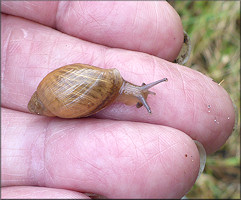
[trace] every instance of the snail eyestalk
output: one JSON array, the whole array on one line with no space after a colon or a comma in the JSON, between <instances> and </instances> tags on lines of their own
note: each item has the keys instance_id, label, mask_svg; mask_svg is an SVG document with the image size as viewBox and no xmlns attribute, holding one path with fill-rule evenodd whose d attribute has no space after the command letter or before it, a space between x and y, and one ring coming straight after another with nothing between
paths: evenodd
<instances>
[{"instance_id":1,"label":"snail eyestalk","mask_svg":"<svg viewBox=\"0 0 241 200\"><path fill-rule=\"evenodd\" d=\"M163 79L150 83L146 85L142 85L141 88L143 90L147 90L156 85L162 82L168 81L168 79L167 78L163 78Z\"/></svg>"},{"instance_id":2,"label":"snail eyestalk","mask_svg":"<svg viewBox=\"0 0 241 200\"><path fill-rule=\"evenodd\" d=\"M148 112L151 114L151 110L148 104L143 96L140 96L139 99L141 101L142 105L144 105Z\"/></svg>"},{"instance_id":3,"label":"snail eyestalk","mask_svg":"<svg viewBox=\"0 0 241 200\"><path fill-rule=\"evenodd\" d=\"M148 90L149 89L158 84L162 82L168 81L168 79L167 78L163 78L163 79L147 84L147 85L143 83L141 87L140 85L140 89L142 90L142 95L139 97L138 98L141 102L142 103L138 102L136 106L141 107L143 105L144 105L148 112L151 114L151 110L150 107L146 101L146 99L149 93L150 94L155 95L157 94L153 92Z\"/></svg>"},{"instance_id":4,"label":"snail eyestalk","mask_svg":"<svg viewBox=\"0 0 241 200\"><path fill-rule=\"evenodd\" d=\"M124 81L123 85L120 91L120 95L118 99L118 101L119 101L126 104L127 105L136 105L137 108L139 108L143 106L147 109L148 113L151 113L151 111L150 107L147 102L147 97L149 94L153 95L157 94L153 92L148 90L149 89L158 84L162 82L164 82L168 80L167 78L163 78L163 79L147 84L144 83L140 86L135 85L126 81Z\"/></svg>"}]
</instances>

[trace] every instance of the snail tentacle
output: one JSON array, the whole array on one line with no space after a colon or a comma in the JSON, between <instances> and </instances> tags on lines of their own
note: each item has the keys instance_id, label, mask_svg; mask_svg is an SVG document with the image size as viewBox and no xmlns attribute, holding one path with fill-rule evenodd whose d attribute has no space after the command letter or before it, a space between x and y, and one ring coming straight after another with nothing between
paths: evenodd
<instances>
[{"instance_id":1,"label":"snail tentacle","mask_svg":"<svg viewBox=\"0 0 241 200\"><path fill-rule=\"evenodd\" d=\"M147 90L156 85L162 82L168 81L168 79L167 78L163 78L163 79L157 81L144 85L140 86L142 90Z\"/></svg>"},{"instance_id":2,"label":"snail tentacle","mask_svg":"<svg viewBox=\"0 0 241 200\"><path fill-rule=\"evenodd\" d=\"M148 112L151 114L151 110L150 107L143 96L141 96L137 98L141 101L142 105L144 105Z\"/></svg>"}]
</instances>

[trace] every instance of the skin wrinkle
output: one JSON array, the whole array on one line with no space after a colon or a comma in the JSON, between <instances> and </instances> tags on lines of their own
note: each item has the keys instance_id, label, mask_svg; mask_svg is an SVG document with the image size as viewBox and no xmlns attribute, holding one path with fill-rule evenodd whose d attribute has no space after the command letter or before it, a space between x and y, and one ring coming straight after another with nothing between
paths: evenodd
<instances>
[{"instance_id":1,"label":"skin wrinkle","mask_svg":"<svg viewBox=\"0 0 241 200\"><path fill-rule=\"evenodd\" d=\"M103 181L106 174L106 173L107 172L99 174L102 170L89 162L87 160L83 160L76 156L70 152L70 155L74 158L81 162L83 162L83 165L79 165L82 166L86 166L84 165L89 164L87 165L94 169L94 170L85 167L86 169L85 173L87 173L88 171L89 174L85 176L88 176L88 179L86 180L82 180L84 185L87 181L89 183L87 184L95 183L97 179L101 184L99 185L106 186L107 184L108 183ZM77 179L73 179L71 180L75 180L79 182L79 180ZM57 175L56 177L62 177ZM104 176L102 175L105 174L105 175L105 176ZM101 189L100 191L102 191ZM86 190L85 192L87 192ZM81 167L80 168L81 170ZM91 178L92 177L94 178Z\"/></svg>"},{"instance_id":2,"label":"skin wrinkle","mask_svg":"<svg viewBox=\"0 0 241 200\"><path fill-rule=\"evenodd\" d=\"M156 160L160 160L161 158L161 156L160 155L167 151L169 148L163 150L159 152L158 151L155 155L154 153L153 155L148 157L148 160L146 156L145 157L145 161L143 162L139 165L137 165L139 166L135 168L136 170L136 171L140 169L144 168L145 165L148 165L148 163L154 163L150 161ZM143 155L146 155L143 153L142 151ZM158 159L155 158L160 158Z\"/></svg>"},{"instance_id":3,"label":"skin wrinkle","mask_svg":"<svg viewBox=\"0 0 241 200\"><path fill-rule=\"evenodd\" d=\"M190 101L188 101L188 97L187 93L188 95L187 90L188 90L185 83L186 81L182 73L181 74L180 68L181 67L177 66L177 72L179 73L180 77L180 81L182 84L182 90L184 94L185 98L187 104L191 104L190 103ZM194 96L194 100L192 102L191 100L192 104L193 108L194 108L192 113L191 111L191 115L194 117L192 117L192 121L195 122L196 120L196 112L197 106L196 108L196 103L195 99L196 99ZM189 130L186 130L186 133L189 133ZM194 95L195 96L195 92L193 93ZM191 89L190 91L192 91Z\"/></svg>"},{"instance_id":4,"label":"skin wrinkle","mask_svg":"<svg viewBox=\"0 0 241 200\"><path fill-rule=\"evenodd\" d=\"M131 141L134 147L136 154L135 158L136 157L137 158L141 158L137 155L139 155L138 152L141 152L144 157L145 155L141 150L140 148L136 146L131 137L131 135L127 134L129 133L125 131L125 128L124 128L121 130L125 132L123 134L128 137L130 142ZM114 172L118 174L132 174L132 172L127 172L123 173L122 171L120 172L119 170L117 171L113 169L113 173ZM121 148L124 150L120 153L123 154L126 150L128 151L129 146L125 147L127 148ZM128 157L124 156L122 156L119 158L125 158L123 157L130 158L132 160L133 160L132 158L133 156ZM118 157L119 157L119 153L116 156L116 152L115 155L113 156ZM132 163L131 166L135 164L131 162L133 161L129 162L131 161L128 162ZM129 167L131 168L127 170L130 170L134 167ZM112 133L112 131L109 132ZM117 148L113 149L116 150L116 149ZM119 151L119 149L117 150ZM113 151L115 152L117 151Z\"/></svg>"},{"instance_id":5,"label":"skin wrinkle","mask_svg":"<svg viewBox=\"0 0 241 200\"><path fill-rule=\"evenodd\" d=\"M184 93L185 97L185 99L187 99L187 95L185 89L186 91L185 82L185 78L184 80L183 75L180 71L179 67L178 65L176 69L178 69L176 71L178 72L180 79L180 81L182 85L182 89Z\"/></svg>"},{"instance_id":6,"label":"skin wrinkle","mask_svg":"<svg viewBox=\"0 0 241 200\"><path fill-rule=\"evenodd\" d=\"M70 5L69 3L65 10L67 10L67 18L70 18L71 14L70 6L68 5ZM78 17L78 13L76 13L75 9L71 9L73 10L73 14L77 17ZM61 3L63 2L59 2L59 4ZM67 3L69 2L64 2ZM64 13L66 13L65 11ZM57 20L55 21L57 22ZM58 23L56 23L56 24L57 24Z\"/></svg>"},{"instance_id":7,"label":"skin wrinkle","mask_svg":"<svg viewBox=\"0 0 241 200\"><path fill-rule=\"evenodd\" d=\"M26 197L30 197L28 198L32 199L30 198L35 196L35 198L37 194L40 194L45 191L49 191L46 189L47 190L40 191L36 191L29 193L31 194L27 194L23 195L22 193L21 198L24 198L29 199ZM17 196L11 196L11 198L14 198L12 199L17 198L18 200L19 196L20 195L15 195Z\"/></svg>"},{"instance_id":8,"label":"skin wrinkle","mask_svg":"<svg viewBox=\"0 0 241 200\"><path fill-rule=\"evenodd\" d=\"M85 16L85 14L81 16L81 15L78 11L77 12L75 7L71 8L70 4L69 3L68 9L70 12L71 14L72 10L75 15L76 16L81 20L81 24L84 20L85 22L82 24L85 25L89 23ZM74 26L79 26L78 21L77 19L74 23ZM79 9L82 9L83 12L83 10L81 6L80 7L79 1L77 5L79 5ZM82 27L84 27L83 25Z\"/></svg>"},{"instance_id":9,"label":"skin wrinkle","mask_svg":"<svg viewBox=\"0 0 241 200\"><path fill-rule=\"evenodd\" d=\"M24 173L20 174L18 173L14 174L16 173L3 173L1 174L6 175L18 177L24 177ZM22 156L10 156L13 157L24 157Z\"/></svg>"},{"instance_id":10,"label":"skin wrinkle","mask_svg":"<svg viewBox=\"0 0 241 200\"><path fill-rule=\"evenodd\" d=\"M4 142L5 140L6 142L6 137L7 131L9 128L10 122L8 121L6 122L5 120L5 128L6 126L5 130L3 127L1 130L1 140L2 138L1 142L2 140L2 144L1 148L3 149L4 144L3 146ZM4 119L4 116L2 115L3 118L1 119ZM3 155L2 153L1 156Z\"/></svg>"},{"instance_id":11,"label":"skin wrinkle","mask_svg":"<svg viewBox=\"0 0 241 200\"><path fill-rule=\"evenodd\" d=\"M11 41L10 42L11 46L10 44L9 47L8 52L10 55L15 53L16 52L18 51L16 50L22 51L20 50L21 46L20 48L21 42L22 41L16 40L15 41L13 40ZM17 32L16 29L15 32Z\"/></svg>"},{"instance_id":12,"label":"skin wrinkle","mask_svg":"<svg viewBox=\"0 0 241 200\"><path fill-rule=\"evenodd\" d=\"M142 156L141 155L142 159L144 155L145 159L145 161L141 163L142 164L137 166L139 167L135 168L135 171L137 171L142 168L148 163L152 163L149 161L151 161L156 158L160 156L163 153L169 149L168 147L168 149L166 149L162 150L150 157L146 157L146 152L145 154L143 150L142 152L142 148L146 146L146 145L151 143L153 141L146 141L148 142L144 142L141 146L141 147L136 146L134 142L133 143L134 147L135 146L136 151L136 155L137 159L139 157L137 151L138 149L138 152L141 152ZM173 144L170 148L172 148L177 145L175 144ZM153 140L155 140L154 138Z\"/></svg>"},{"instance_id":13,"label":"skin wrinkle","mask_svg":"<svg viewBox=\"0 0 241 200\"><path fill-rule=\"evenodd\" d=\"M67 2L68 1L58 1L58 4L56 9L55 18L55 29L60 30L58 26L58 22L59 22L61 18L60 18L61 16L62 11L63 13L67 13L67 17L68 15L69 17L68 6L65 6ZM66 17L62 17L62 20L66 19L64 18Z\"/></svg>"},{"instance_id":14,"label":"skin wrinkle","mask_svg":"<svg viewBox=\"0 0 241 200\"><path fill-rule=\"evenodd\" d=\"M82 160L82 159L76 156L71 152L70 151L70 156L73 156L71 157L77 160L82 163L86 164L95 170L91 171L90 169L91 173L95 173L94 174L95 176L96 174L97 178L98 176L96 172L98 171L99 172L102 170L101 167L96 166L92 164L86 160ZM93 174L92 174L93 177L96 177L94 176L93 176ZM97 179L95 178L92 179Z\"/></svg>"},{"instance_id":15,"label":"skin wrinkle","mask_svg":"<svg viewBox=\"0 0 241 200\"><path fill-rule=\"evenodd\" d=\"M45 138L44 145L45 146L44 151L45 152L44 155L44 167L45 165L44 170L45 168L44 173L45 173L44 176L45 178L43 182L43 185L48 186L50 186L56 184L56 183L55 179L59 176L57 174L53 175L52 176L53 172L51 172L48 168L46 164L46 147L54 145L53 144L53 142L47 142L50 140L49 138L57 134L53 134L53 133L50 128L51 126L52 128L52 122L53 124L55 120L54 117L51 121L51 123L49 123L46 129L46 133L48 133ZM63 133L65 134L61 136L61 138L61 139L68 135L67 133ZM55 157L53 154L51 157ZM60 139L60 136L59 138L57 139ZM48 178L48 179L46 178L47 176ZM47 163L49 166L48 162ZM48 130L49 128L49 132Z\"/></svg>"},{"instance_id":16,"label":"skin wrinkle","mask_svg":"<svg viewBox=\"0 0 241 200\"><path fill-rule=\"evenodd\" d=\"M58 44L63 43L63 45L64 47L62 48L66 48L67 46L67 52L69 52L64 55L60 57L62 58L60 59L67 60L73 60L71 59L75 60L75 55L71 54L71 52L75 52L77 48L79 52L80 51L81 56L83 53L84 55L84 51L82 46L78 46L78 44L77 43L71 44L71 46L69 49L68 43L67 41L63 41L62 43L62 36L60 36L58 40ZM67 62L62 65L64 65L68 64ZM53 52L55 52L54 50ZM57 45L57 42L56 43Z\"/></svg>"},{"instance_id":17,"label":"skin wrinkle","mask_svg":"<svg viewBox=\"0 0 241 200\"><path fill-rule=\"evenodd\" d=\"M114 132L113 132L110 130L108 130L108 133L110 133L115 142L115 147L113 148L114 150L114 155L112 155L118 158L123 158L123 156L121 156L119 146L117 141L117 137L115 137ZM111 162L110 166L112 170L112 173L109 172L107 173L113 175L118 174L120 175L121 174L125 175L123 174L128 174L128 172L123 173L121 170L121 173L118 169L118 167L116 170L114 163L113 165L113 161L110 159L108 159L108 162ZM121 166L121 163L118 159L117 163L118 162L119 163L115 165L120 166ZM106 129L104 129L104 132L106 132ZM125 156L125 158L130 158L126 156ZM108 142L108 137L107 140ZM126 148L125 149L126 151Z\"/></svg>"},{"instance_id":18,"label":"skin wrinkle","mask_svg":"<svg viewBox=\"0 0 241 200\"><path fill-rule=\"evenodd\" d=\"M61 1L54 1L56 2L56 6L54 19L52 24L52 28L57 29L59 29L57 27L58 17L59 19L60 8L60 4L63 2ZM67 17L69 13L70 12L67 12Z\"/></svg>"},{"instance_id":19,"label":"skin wrinkle","mask_svg":"<svg viewBox=\"0 0 241 200\"><path fill-rule=\"evenodd\" d=\"M89 24L93 23L86 18L89 17L89 14L87 9L83 8L84 7L80 5L82 5L82 2L76 2L77 6L78 6L78 10L73 9L75 11L76 15L77 16L82 19L85 19L80 22L84 24L83 25L85 25L91 23ZM79 10L83 11L82 12L82 16L78 11ZM77 23L79 21L76 21L76 25ZM83 22L84 20L84 23Z\"/></svg>"},{"instance_id":20,"label":"skin wrinkle","mask_svg":"<svg viewBox=\"0 0 241 200\"><path fill-rule=\"evenodd\" d=\"M153 75L152 80L158 80L162 78L163 77L158 77L155 75L159 73L157 73L159 67L161 67L157 62L157 61L154 56L151 56L151 60L150 61L152 67L153 65ZM166 75L165 77L167 77Z\"/></svg>"},{"instance_id":21,"label":"skin wrinkle","mask_svg":"<svg viewBox=\"0 0 241 200\"><path fill-rule=\"evenodd\" d=\"M213 85L212 86L211 81L208 81L212 78L205 76L199 72L203 79L203 83L204 83L209 85L212 91L216 90L215 89ZM208 86L207 89L209 88ZM211 94L212 94L212 93L211 92Z\"/></svg>"},{"instance_id":22,"label":"skin wrinkle","mask_svg":"<svg viewBox=\"0 0 241 200\"><path fill-rule=\"evenodd\" d=\"M92 20L93 21L88 21L85 19L88 23L97 22L96 23L97 24L98 24L101 30L101 26L108 16L108 13L103 19L103 16L100 17L100 20L102 23L99 22L98 16L95 18L92 14L87 8L85 11L87 16L91 18ZM81 9L83 13L84 10L83 7L81 5L82 2L77 2L77 4L79 8L80 11ZM108 34L108 31L105 31L105 34ZM94 24L96 24L94 23L92 23Z\"/></svg>"},{"instance_id":23,"label":"skin wrinkle","mask_svg":"<svg viewBox=\"0 0 241 200\"><path fill-rule=\"evenodd\" d=\"M49 67L52 59L53 61L52 57L55 57L53 56L54 54L54 50L57 49L58 45L57 45L59 41L59 37L60 37L62 36L58 34L57 38L56 36L55 39L56 40L52 41L52 43L51 47L48 53L48 61L47 62Z\"/></svg>"},{"instance_id":24,"label":"skin wrinkle","mask_svg":"<svg viewBox=\"0 0 241 200\"><path fill-rule=\"evenodd\" d=\"M11 35L12 35L12 29L10 29L10 31L7 37L6 42L2 42L2 44L4 44L3 49L1 47L1 52L3 55L2 57L5 59L2 59L3 63L1 61L1 80L3 81L5 76L5 72L8 61L8 56L5 56L8 54L9 50L10 47L9 47ZM6 16L2 17L5 18L5 17ZM8 30L7 28L6 31ZM3 37L1 40L2 41Z\"/></svg>"},{"instance_id":25,"label":"skin wrinkle","mask_svg":"<svg viewBox=\"0 0 241 200\"><path fill-rule=\"evenodd\" d=\"M18 185L25 184L27 183L25 182L30 182L28 181L32 179L31 178L27 178L15 179L10 179L9 181L9 178L4 179L3 177L1 180L3 184L5 181L9 184L4 184L4 186ZM4 175L4 174L5 173L1 174Z\"/></svg>"},{"instance_id":26,"label":"skin wrinkle","mask_svg":"<svg viewBox=\"0 0 241 200\"><path fill-rule=\"evenodd\" d=\"M108 36L109 44L105 44L106 42L104 38L103 38L100 40L100 38L98 38L101 42L104 45L114 48L127 49L129 48L127 47L128 48L124 47L123 48L120 46L124 43L122 41L123 39L121 37L125 37L125 35L123 36L123 30L127 30L126 35L129 35L130 33L129 27L128 29L122 24L124 24L123 21L119 21L120 17L118 17L124 13L120 13L120 11L118 8L118 3L116 2L112 4L112 7L109 11L108 15L105 16L109 16L105 18L106 26L109 28L104 32L102 32L102 35L107 34ZM119 38L117 41L116 37ZM123 3L122 8L124 8L123 5L124 5ZM123 18L123 19L127 20L124 18ZM118 24L118 26L115 25ZM129 46L129 45L130 44L126 45ZM112 15L113 17L110 16ZM127 25L129 22L128 20L128 22ZM109 25L107 25L108 24L109 22ZM116 45L113 45L114 44Z\"/></svg>"},{"instance_id":27,"label":"skin wrinkle","mask_svg":"<svg viewBox=\"0 0 241 200\"><path fill-rule=\"evenodd\" d=\"M108 185L108 181L105 181L105 179L110 173L104 169L100 168L99 170L97 167L86 160L84 161L84 165L88 164L88 167L85 166L86 172L88 172L88 178L89 179L85 180L85 184L87 182L89 184L98 182L99 186L106 187L111 187L109 186ZM103 194L101 189L97 188L97 190L92 192L96 192L97 191L98 194ZM89 190L91 191L91 189L87 189L87 191ZM91 168L91 169L89 168L90 166ZM86 189L85 190L86 192Z\"/></svg>"},{"instance_id":28,"label":"skin wrinkle","mask_svg":"<svg viewBox=\"0 0 241 200\"><path fill-rule=\"evenodd\" d=\"M30 46L28 54L31 55L31 53L33 46L33 42L35 38L34 39L34 34L33 37L29 40L31 40ZM25 80L27 80L26 77L25 73L26 75L26 70L29 70L25 67L23 71L23 78L22 83L25 84L24 81ZM26 66L30 65L29 64L30 56L27 56ZM26 94L26 87L24 87L23 90L23 94ZM25 39L24 37L23 40ZM23 106L24 108L24 105Z\"/></svg>"},{"instance_id":29,"label":"skin wrinkle","mask_svg":"<svg viewBox=\"0 0 241 200\"><path fill-rule=\"evenodd\" d=\"M10 5L8 5L7 1L1 1L1 6L4 7L4 6L8 8L10 11L12 8L12 6Z\"/></svg>"},{"instance_id":30,"label":"skin wrinkle","mask_svg":"<svg viewBox=\"0 0 241 200\"><path fill-rule=\"evenodd\" d=\"M46 139L48 132L48 128L51 121L47 122L49 123L43 123L45 124L45 128L42 129L43 132L37 137L36 142L42 135L42 141L40 144L36 145L32 144L30 148L31 151L30 156L30 163L28 172L29 176L30 177L34 177L35 180L38 185L41 185L41 183L42 182L43 185L45 185L46 179L46 167L45 163L46 159L46 151L45 147L46 143ZM43 166L41 168L42 173L38 174L40 171L35 168L34 165L36 163L41 164L41 162ZM39 179L40 176L42 179L42 180L40 183ZM43 152L38 152L41 150ZM38 156L39 154L40 156L40 157Z\"/></svg>"},{"instance_id":31,"label":"skin wrinkle","mask_svg":"<svg viewBox=\"0 0 241 200\"><path fill-rule=\"evenodd\" d=\"M140 184L142 185L138 187L142 187L142 190L144 194L148 194L148 190L149 184ZM151 170L150 170L147 175L148 176L146 177L151 176ZM146 199L147 199L147 197L143 197Z\"/></svg>"},{"instance_id":32,"label":"skin wrinkle","mask_svg":"<svg viewBox=\"0 0 241 200\"><path fill-rule=\"evenodd\" d=\"M129 146L128 145L124 143L124 145L122 142L122 147L120 152L120 150L118 147L118 152L116 156L118 158L130 158L130 156L126 156L125 153L129 150ZM116 139L115 139L116 141L118 140Z\"/></svg>"},{"instance_id":33,"label":"skin wrinkle","mask_svg":"<svg viewBox=\"0 0 241 200\"><path fill-rule=\"evenodd\" d=\"M157 40L158 36L159 25L158 21L159 15L157 10L158 4L157 6L158 2L155 2L155 7L154 5L155 9L155 14L156 12L155 17L155 18L154 22L155 26L154 25L155 29L152 34L154 34L154 38L153 36L154 40L155 41L159 41ZM155 51L158 52L158 49Z\"/></svg>"},{"instance_id":34,"label":"skin wrinkle","mask_svg":"<svg viewBox=\"0 0 241 200\"><path fill-rule=\"evenodd\" d=\"M76 11L76 16L77 16L81 19L82 19L81 23L83 27L86 25L91 24L93 21L92 22L88 20L89 13L86 12L88 12L86 8L83 8L82 3L83 2L79 2L77 3L79 10L83 11L82 12L82 16L81 13L78 12L78 9L77 12L74 8L75 13ZM77 19L75 24L79 23L78 22Z\"/></svg>"},{"instance_id":35,"label":"skin wrinkle","mask_svg":"<svg viewBox=\"0 0 241 200\"><path fill-rule=\"evenodd\" d=\"M37 184L41 186L41 185L46 186L47 186L47 187L55 184L55 180L52 174L48 168L46 166L44 169L44 179L43 184ZM55 179L57 177L55 174ZM46 178L47 176L48 178L49 179ZM38 182L40 182L39 180Z\"/></svg>"},{"instance_id":36,"label":"skin wrinkle","mask_svg":"<svg viewBox=\"0 0 241 200\"><path fill-rule=\"evenodd\" d=\"M6 186L7 185L9 184L8 179L11 177L11 182L25 181L31 179L29 178L24 178L25 173L24 172L22 173L18 173L18 176L16 173L12 172L10 173L2 172L2 175L6 175L10 176L5 179L3 177L2 182L4 182L2 183L7 182ZM16 150L18 149L10 148L6 148L2 147L2 150L4 150L4 153L1 154L8 155L9 153L9 156L1 156L4 158L8 158L12 160L12 158L17 158L18 160L20 159L18 158L23 158L22 161L23 162L25 162L27 159L23 156L21 155L26 153L24 152L28 150L26 148L24 151L18 152L20 154L13 156L15 155L11 155L17 151L13 151L11 150ZM3 171L4 171L8 169L8 165L7 167L2 167ZM15 164L19 163L19 161L18 162L16 160ZM25 180L21 180L20 177L24 177L23 178L21 178ZM17 178L18 179L13 179L13 178ZM9 151L10 150L12 151Z\"/></svg>"},{"instance_id":37,"label":"skin wrinkle","mask_svg":"<svg viewBox=\"0 0 241 200\"><path fill-rule=\"evenodd\" d=\"M23 2L25 3L25 8L31 11L34 11L33 7L36 6L34 2L33 4L31 1L27 1Z\"/></svg>"},{"instance_id":38,"label":"skin wrinkle","mask_svg":"<svg viewBox=\"0 0 241 200\"><path fill-rule=\"evenodd\" d=\"M73 131L75 130L74 126L73 128L66 127L68 128L63 128L62 130L62 128L56 131L53 132L55 133L52 133L48 138L47 136L46 142L46 146L49 142L50 144L48 145L52 145L62 139L68 135L67 132L67 130L72 132ZM65 132L67 133L62 134L60 133ZM55 139L55 136L59 136L57 137Z\"/></svg>"},{"instance_id":39,"label":"skin wrinkle","mask_svg":"<svg viewBox=\"0 0 241 200\"><path fill-rule=\"evenodd\" d=\"M132 33L134 33L132 37L134 42L135 40L137 44L136 47L137 51L141 51L141 47L143 43L142 37L137 37L136 35L138 35L138 31L135 30L140 30L141 28L141 26L139 25L141 25L139 21L140 21L140 17L143 20L140 16L142 12L139 11L142 10L138 8L140 8L140 3L138 2L137 1L136 12L134 19L135 21L133 25L133 29ZM138 41L136 41L137 39L138 38Z\"/></svg>"},{"instance_id":40,"label":"skin wrinkle","mask_svg":"<svg viewBox=\"0 0 241 200\"><path fill-rule=\"evenodd\" d=\"M95 133L98 132L100 130L105 129L105 130L110 127L114 127L112 126L116 123L112 122L110 122L109 124L102 127L93 129L91 132L88 132L88 135L95 135L93 136L97 135L99 135ZM97 139L98 141L98 138Z\"/></svg>"},{"instance_id":41,"label":"skin wrinkle","mask_svg":"<svg viewBox=\"0 0 241 200\"><path fill-rule=\"evenodd\" d=\"M194 108L192 114L193 117L192 118L194 123L197 122L198 115L197 114L197 108L196 110L197 106L195 98L196 100L196 96L194 92L193 106ZM193 134L192 132L192 138L195 139L196 139L196 134L195 133ZM188 133L191 132L189 128Z\"/></svg>"},{"instance_id":42,"label":"skin wrinkle","mask_svg":"<svg viewBox=\"0 0 241 200\"><path fill-rule=\"evenodd\" d=\"M134 42L135 37L136 23L137 15L139 4L139 2L137 2L137 3L134 16L133 19L132 28L133 26L131 33L132 39ZM140 39L138 42L139 43L137 49L138 51L140 49L140 45L141 41Z\"/></svg>"},{"instance_id":43,"label":"skin wrinkle","mask_svg":"<svg viewBox=\"0 0 241 200\"><path fill-rule=\"evenodd\" d=\"M78 182L81 182L79 183L83 182L83 185L85 183L84 179L83 181L79 179L75 178L66 177L61 175L55 175L55 179L56 178L67 180L70 180ZM81 184L80 183L80 185L81 185ZM50 186L51 186L51 185L50 184Z\"/></svg>"},{"instance_id":44,"label":"skin wrinkle","mask_svg":"<svg viewBox=\"0 0 241 200\"><path fill-rule=\"evenodd\" d=\"M139 156L138 152L140 152L142 156L143 154L145 157L145 155L141 149L142 148L138 147L132 139L130 135L129 136L128 132L124 131L127 133L125 135L127 136L133 145L134 147L135 152L135 156L137 159L138 161L139 159L139 158L138 154Z\"/></svg>"},{"instance_id":45,"label":"skin wrinkle","mask_svg":"<svg viewBox=\"0 0 241 200\"><path fill-rule=\"evenodd\" d=\"M114 154L112 155L119 158L123 152L123 150L120 154L119 144L118 146L117 136L116 138L114 132L112 132L110 126L106 127L104 127L104 133L109 133L104 135L107 137L105 137L106 141L110 140L110 134L115 143L115 145L114 150L116 150L110 153ZM111 142L113 145L112 141ZM125 149L124 152L126 149L125 147Z\"/></svg>"},{"instance_id":46,"label":"skin wrinkle","mask_svg":"<svg viewBox=\"0 0 241 200\"><path fill-rule=\"evenodd\" d=\"M117 139L114 134L114 131L113 134L110 130L110 133L111 135L114 140L115 145L115 149L117 153L116 152L117 155L115 156L120 157L120 151ZM106 128L105 126L104 130L105 132Z\"/></svg>"},{"instance_id":47,"label":"skin wrinkle","mask_svg":"<svg viewBox=\"0 0 241 200\"><path fill-rule=\"evenodd\" d=\"M105 177L106 174L103 172L102 174L102 169L92 164L86 160L83 160L76 156L71 152L70 151L70 156L75 159L81 163L83 163L82 167L83 166L85 166L85 168L88 169L88 180L86 180L88 183L93 182L93 183L97 181L98 182L103 184L101 185L106 185L106 183L102 180L104 180L103 177ZM86 163L89 166L87 167L86 167ZM87 172L87 171L86 169L86 174ZM90 167L91 169L88 168ZM81 170L81 167L80 168Z\"/></svg>"}]
</instances>

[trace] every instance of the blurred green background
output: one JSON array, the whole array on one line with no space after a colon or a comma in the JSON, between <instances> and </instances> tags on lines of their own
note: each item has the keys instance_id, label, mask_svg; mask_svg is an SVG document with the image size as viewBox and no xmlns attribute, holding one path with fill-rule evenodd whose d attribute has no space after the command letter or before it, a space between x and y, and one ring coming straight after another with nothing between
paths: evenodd
<instances>
[{"instance_id":1,"label":"blurred green background","mask_svg":"<svg viewBox=\"0 0 241 200\"><path fill-rule=\"evenodd\" d=\"M240 1L168 1L176 10L182 19L183 27L190 37L192 46L192 51L189 60L185 65L203 73L210 77L219 84L223 80L221 86L226 89L237 108L237 121L236 128L224 146L215 153L208 156L206 166L204 172L197 181L192 189L186 196L188 198L228 198L233 199L240 198L240 111L240 26Z\"/></svg>"}]
</instances>

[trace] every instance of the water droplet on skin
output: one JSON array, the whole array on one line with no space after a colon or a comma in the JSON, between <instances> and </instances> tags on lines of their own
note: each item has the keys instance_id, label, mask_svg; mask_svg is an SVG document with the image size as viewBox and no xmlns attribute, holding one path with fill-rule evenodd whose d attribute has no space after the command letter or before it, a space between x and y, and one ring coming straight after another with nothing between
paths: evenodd
<instances>
[{"instance_id":1,"label":"water droplet on skin","mask_svg":"<svg viewBox=\"0 0 241 200\"><path fill-rule=\"evenodd\" d=\"M228 121L230 118L231 117L228 117Z\"/></svg>"},{"instance_id":2,"label":"water droplet on skin","mask_svg":"<svg viewBox=\"0 0 241 200\"><path fill-rule=\"evenodd\" d=\"M206 106L208 107L209 110L211 107L211 105ZM212 111L208 110L209 113Z\"/></svg>"},{"instance_id":3,"label":"water droplet on skin","mask_svg":"<svg viewBox=\"0 0 241 200\"><path fill-rule=\"evenodd\" d=\"M218 119L214 119L214 122L218 124L220 123L216 120Z\"/></svg>"}]
</instances>

